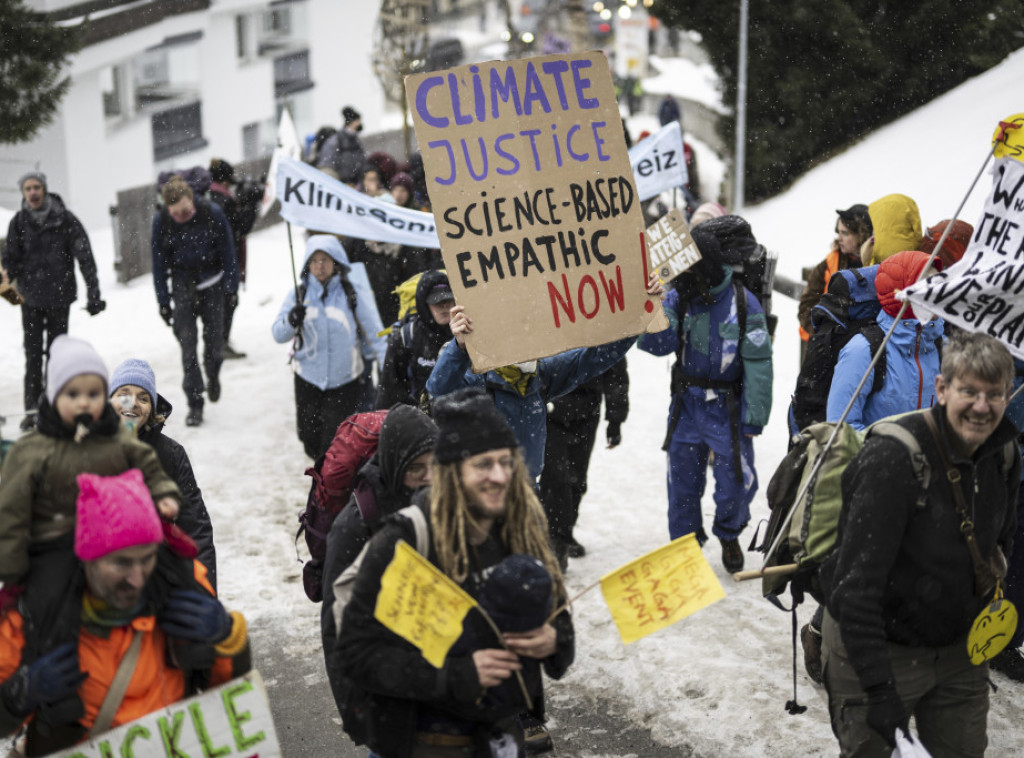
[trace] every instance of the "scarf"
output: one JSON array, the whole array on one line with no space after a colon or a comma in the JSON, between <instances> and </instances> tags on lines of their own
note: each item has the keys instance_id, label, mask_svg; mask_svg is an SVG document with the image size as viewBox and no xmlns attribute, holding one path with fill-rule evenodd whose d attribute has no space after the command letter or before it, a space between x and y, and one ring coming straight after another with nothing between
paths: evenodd
<instances>
[{"instance_id":1,"label":"scarf","mask_svg":"<svg viewBox=\"0 0 1024 758\"><path fill-rule=\"evenodd\" d=\"M82 620L84 625L105 629L109 629L127 625L144 611L145 605L144 599L135 607L126 611L122 611L112 608L105 602L87 591L83 593L82 608Z\"/></svg>"}]
</instances>

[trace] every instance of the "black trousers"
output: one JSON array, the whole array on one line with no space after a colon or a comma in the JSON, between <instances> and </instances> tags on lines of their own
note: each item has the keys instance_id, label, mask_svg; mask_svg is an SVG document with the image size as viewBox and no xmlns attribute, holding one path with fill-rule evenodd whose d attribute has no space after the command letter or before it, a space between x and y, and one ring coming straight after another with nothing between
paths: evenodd
<instances>
[{"instance_id":1,"label":"black trousers","mask_svg":"<svg viewBox=\"0 0 1024 758\"><path fill-rule=\"evenodd\" d=\"M590 458L595 442L600 419L597 413L591 418L583 419L566 424L548 417L544 468L539 480L540 496L548 518L550 535L555 544L571 542L573 535L573 529L578 517L580 502L587 489L587 480Z\"/></svg>"},{"instance_id":2,"label":"black trousers","mask_svg":"<svg viewBox=\"0 0 1024 758\"><path fill-rule=\"evenodd\" d=\"M340 423L346 418L356 412L363 383L358 379L334 389L322 390L296 375L294 379L298 436L303 445L307 455L315 460L327 450Z\"/></svg>"},{"instance_id":3,"label":"black trousers","mask_svg":"<svg viewBox=\"0 0 1024 758\"><path fill-rule=\"evenodd\" d=\"M50 308L38 308L22 304L23 345L25 354L24 407L26 411L36 409L43 389L42 359L44 354L44 331L45 333L45 353L48 354L50 346L56 336L67 333L68 329L70 306L65 306Z\"/></svg>"},{"instance_id":4,"label":"black trousers","mask_svg":"<svg viewBox=\"0 0 1024 758\"><path fill-rule=\"evenodd\" d=\"M183 388L190 408L202 407L205 386L198 359L198 328L197 319L201 319L203 327L203 366L207 379L217 379L223 361L225 298L222 281L200 290L186 277L175 276L172 281L172 297L174 305L173 331L181 347L183 374Z\"/></svg>"}]
</instances>

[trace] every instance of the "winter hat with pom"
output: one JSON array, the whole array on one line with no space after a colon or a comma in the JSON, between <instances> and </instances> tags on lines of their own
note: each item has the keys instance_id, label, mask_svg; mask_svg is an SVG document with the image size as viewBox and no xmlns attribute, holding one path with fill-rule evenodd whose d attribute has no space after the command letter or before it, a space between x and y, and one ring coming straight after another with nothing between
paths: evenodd
<instances>
[{"instance_id":1,"label":"winter hat with pom","mask_svg":"<svg viewBox=\"0 0 1024 758\"><path fill-rule=\"evenodd\" d=\"M399 172L392 176L389 183L389 189L392 189L397 186L404 186L411 195L414 191L415 187L413 179L408 173L403 172Z\"/></svg>"},{"instance_id":2,"label":"winter hat with pom","mask_svg":"<svg viewBox=\"0 0 1024 758\"><path fill-rule=\"evenodd\" d=\"M872 257L869 264L876 264L901 251L914 250L920 241L922 234L922 227L918 207L913 199L903 194L890 194L879 199L870 204L869 213L874 235L874 243Z\"/></svg>"},{"instance_id":3,"label":"winter hat with pom","mask_svg":"<svg viewBox=\"0 0 1024 758\"><path fill-rule=\"evenodd\" d=\"M507 421L484 390L476 387L463 389L437 399L433 407L433 417L439 429L434 458L440 463L457 462L481 453L502 448L518 448L518 443L514 433Z\"/></svg>"},{"instance_id":4,"label":"winter hat with pom","mask_svg":"<svg viewBox=\"0 0 1024 758\"><path fill-rule=\"evenodd\" d=\"M140 470L131 469L117 476L105 477L92 474L81 474L77 476L79 491L76 503L77 517L75 532L75 554L83 561L94 561L114 551L146 544L163 542L163 529L153 501Z\"/></svg>"},{"instance_id":5,"label":"winter hat with pom","mask_svg":"<svg viewBox=\"0 0 1024 758\"><path fill-rule=\"evenodd\" d=\"M46 398L52 406L61 389L74 377L86 374L95 374L101 377L105 384L109 386L107 369L101 357L87 341L65 335L60 335L55 338L50 347L47 365Z\"/></svg>"},{"instance_id":6,"label":"winter hat with pom","mask_svg":"<svg viewBox=\"0 0 1024 758\"><path fill-rule=\"evenodd\" d=\"M115 368L111 376L109 387L109 392L112 396L117 390L126 385L132 385L142 388L150 395L151 401L155 404L157 400L157 394L155 380L155 374L149 363L140 359L127 359Z\"/></svg>"},{"instance_id":7,"label":"winter hat with pom","mask_svg":"<svg viewBox=\"0 0 1024 758\"><path fill-rule=\"evenodd\" d=\"M972 225L959 219L952 221L945 219L926 230L920 242L919 249L930 255L934 250L946 228L952 223L949 233L936 259L942 261L943 267L947 268L960 260L963 256L975 231Z\"/></svg>"},{"instance_id":8,"label":"winter hat with pom","mask_svg":"<svg viewBox=\"0 0 1024 758\"><path fill-rule=\"evenodd\" d=\"M875 279L875 286L882 309L890 316L895 317L902 305L902 301L897 300L895 295L915 282L926 264L929 256L921 251L903 251L891 256L880 264ZM917 318L909 305L901 318L907 319ZM937 258L934 262L937 271L942 271L942 262Z\"/></svg>"},{"instance_id":9,"label":"winter hat with pom","mask_svg":"<svg viewBox=\"0 0 1024 758\"><path fill-rule=\"evenodd\" d=\"M502 632L523 632L539 628L545 624L552 609L552 578L541 561L531 555L515 554L506 557L494 567L483 586L478 603Z\"/></svg>"}]
</instances>

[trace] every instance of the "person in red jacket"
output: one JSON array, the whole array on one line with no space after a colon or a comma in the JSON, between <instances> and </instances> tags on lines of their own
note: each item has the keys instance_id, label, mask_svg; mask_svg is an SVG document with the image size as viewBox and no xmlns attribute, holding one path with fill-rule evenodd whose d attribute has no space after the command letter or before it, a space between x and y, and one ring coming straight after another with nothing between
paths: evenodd
<instances>
[{"instance_id":1,"label":"person in red jacket","mask_svg":"<svg viewBox=\"0 0 1024 758\"><path fill-rule=\"evenodd\" d=\"M11 735L27 722L27 756L44 755L122 725L192 695L196 687L217 685L247 672L251 665L245 619L239 613L227 611L215 597L200 562L172 556L163 545L165 533L140 472L133 469L114 477L80 474L75 545L84 581L77 644L71 641L29 662L22 659L27 637L24 620L9 595L0 595L0 737ZM123 696L109 719L99 719L101 707L133 645L138 647L138 658L130 672ZM194 580L172 590L162 579L172 566L193 571ZM35 728L42 712L48 716L47 729ZM67 721L55 720L54 713L78 713Z\"/></svg>"}]
</instances>

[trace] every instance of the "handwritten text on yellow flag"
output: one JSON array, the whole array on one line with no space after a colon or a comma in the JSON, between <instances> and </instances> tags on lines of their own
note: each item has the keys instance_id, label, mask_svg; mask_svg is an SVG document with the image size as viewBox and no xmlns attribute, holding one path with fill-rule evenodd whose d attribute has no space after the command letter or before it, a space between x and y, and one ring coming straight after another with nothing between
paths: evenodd
<instances>
[{"instance_id":1,"label":"handwritten text on yellow flag","mask_svg":"<svg viewBox=\"0 0 1024 758\"><path fill-rule=\"evenodd\" d=\"M724 597L724 591L703 555L695 535L689 534L649 553L604 576L601 580L602 591L624 643L628 644L676 622Z\"/></svg>"},{"instance_id":2,"label":"handwritten text on yellow flag","mask_svg":"<svg viewBox=\"0 0 1024 758\"><path fill-rule=\"evenodd\" d=\"M413 548L403 541L396 543L395 556L383 574L374 614L379 622L420 649L425 660L440 669L450 648L462 633L462 623L469 610L477 604L473 599Z\"/></svg>"}]
</instances>

